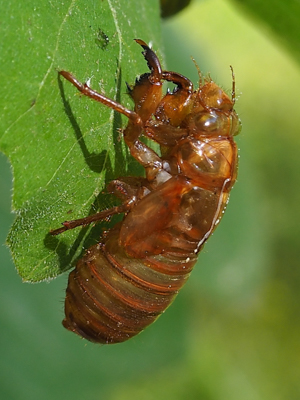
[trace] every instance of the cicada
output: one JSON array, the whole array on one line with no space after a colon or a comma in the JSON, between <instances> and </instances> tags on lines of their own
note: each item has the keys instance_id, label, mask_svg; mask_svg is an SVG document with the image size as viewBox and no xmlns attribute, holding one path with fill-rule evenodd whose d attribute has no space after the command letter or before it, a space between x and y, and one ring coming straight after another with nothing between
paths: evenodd
<instances>
[{"instance_id":1,"label":"cicada","mask_svg":"<svg viewBox=\"0 0 300 400\"><path fill-rule=\"evenodd\" d=\"M134 110L129 109L78 81L70 72L60 70L59 74L71 83L84 95L126 116L128 120L123 136L133 158L144 167L146 176L119 178L109 183L107 190L121 200L121 204L82 219L64 222L61 228L51 231L52 236L67 230L99 221L117 214L124 214L123 220L103 234L98 243L89 248L70 274L66 291L64 327L93 342L102 343L116 343L125 341L139 333L158 318L170 304L187 280L196 262L199 253L221 219L228 201L230 191L236 181L238 154L234 136L240 132L240 121L234 109L235 99L235 82L233 73L232 93L230 98L211 78L200 80L198 89L194 90L192 82L181 74L163 70L156 54L144 41L137 39L150 71L141 75L132 87L128 86L128 91L134 103ZM161 145L159 154L141 140L142 135ZM173 82L175 89L164 94L162 88L164 81Z\"/></svg>"}]
</instances>

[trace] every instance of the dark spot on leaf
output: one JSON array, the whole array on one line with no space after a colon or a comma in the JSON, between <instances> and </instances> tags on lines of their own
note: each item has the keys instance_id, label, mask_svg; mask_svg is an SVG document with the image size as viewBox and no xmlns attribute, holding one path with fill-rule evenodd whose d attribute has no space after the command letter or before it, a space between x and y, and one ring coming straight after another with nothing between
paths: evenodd
<instances>
[{"instance_id":1,"label":"dark spot on leaf","mask_svg":"<svg viewBox=\"0 0 300 400\"><path fill-rule=\"evenodd\" d=\"M97 46L104 50L106 49L109 43L109 38L105 33L104 31L99 28L96 35L95 42Z\"/></svg>"}]
</instances>

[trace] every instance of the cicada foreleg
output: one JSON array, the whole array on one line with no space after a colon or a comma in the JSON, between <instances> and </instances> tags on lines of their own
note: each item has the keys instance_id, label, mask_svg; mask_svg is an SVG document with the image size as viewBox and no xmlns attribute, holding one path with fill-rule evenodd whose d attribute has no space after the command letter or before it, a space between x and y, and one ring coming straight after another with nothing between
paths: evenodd
<instances>
[{"instance_id":1,"label":"cicada foreleg","mask_svg":"<svg viewBox=\"0 0 300 400\"><path fill-rule=\"evenodd\" d=\"M133 91L129 93L135 102L135 111L131 111L122 105L98 92L90 88L87 83L81 83L69 72L63 70L58 73L71 83L84 95L101 103L126 116L129 120L129 124L123 133L125 141L132 155L146 170L147 177L150 181L155 179L156 175L162 170L162 163L161 159L156 152L140 141L139 138L143 131L143 124L155 111L161 99L162 74L160 64L158 59L154 52L148 47L146 43L138 39L135 41L142 46L144 50L143 54L151 71L151 73L145 75L137 82Z\"/></svg>"},{"instance_id":2,"label":"cicada foreleg","mask_svg":"<svg viewBox=\"0 0 300 400\"><path fill-rule=\"evenodd\" d=\"M124 115L137 124L140 124L141 122L140 118L137 113L128 109L122 105L98 92L90 88L87 83L82 83L77 80L74 75L69 72L63 70L58 72L62 76L75 86L82 94L99 102L107 106Z\"/></svg>"}]
</instances>

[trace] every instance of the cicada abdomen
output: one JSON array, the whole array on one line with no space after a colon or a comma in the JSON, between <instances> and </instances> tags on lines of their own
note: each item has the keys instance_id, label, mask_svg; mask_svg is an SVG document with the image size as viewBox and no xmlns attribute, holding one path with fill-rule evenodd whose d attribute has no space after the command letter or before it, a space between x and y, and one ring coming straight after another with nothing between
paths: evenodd
<instances>
[{"instance_id":1,"label":"cicada abdomen","mask_svg":"<svg viewBox=\"0 0 300 400\"><path fill-rule=\"evenodd\" d=\"M233 138L240 130L239 120L234 110L234 79L231 99L222 89L209 79L195 91L191 82L180 74L162 70L158 59L153 51L142 40L136 40L144 49L143 53L151 72L143 74L128 91L136 105L133 112L76 80L68 71L59 72L84 94L127 116L129 121L123 135L132 156L145 168L146 178L121 178L108 184L108 191L121 199L122 204L89 217L63 223L63 227L50 232L55 235L78 226L88 224L115 214L124 213L123 220L103 235L98 244L91 247L69 275L65 304L65 317L63 324L66 328L91 341L101 343L118 343L133 337L154 321L170 304L189 276L200 251L222 217L237 173L237 148ZM139 140L142 134L162 145L160 155ZM177 87L173 92L162 96L161 87L164 80L173 82Z\"/></svg>"},{"instance_id":2,"label":"cicada abdomen","mask_svg":"<svg viewBox=\"0 0 300 400\"><path fill-rule=\"evenodd\" d=\"M116 343L124 341L139 333L150 324L166 309L186 280L196 260L195 256L187 263L179 258L177 262L163 256L159 256L142 259L135 259L127 255L123 248L118 245L119 228L110 230L104 244L100 243L90 248L78 263L75 269L70 273L65 303L65 311L66 317L62 324L67 328L91 341L102 343Z\"/></svg>"}]
</instances>

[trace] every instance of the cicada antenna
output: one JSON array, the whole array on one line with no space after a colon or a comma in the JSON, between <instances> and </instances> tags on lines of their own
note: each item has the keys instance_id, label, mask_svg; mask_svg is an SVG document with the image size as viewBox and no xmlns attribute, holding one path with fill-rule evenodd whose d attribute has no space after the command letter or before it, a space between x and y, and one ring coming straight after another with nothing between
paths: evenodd
<instances>
[{"instance_id":1,"label":"cicada antenna","mask_svg":"<svg viewBox=\"0 0 300 400\"><path fill-rule=\"evenodd\" d=\"M191 56L191 58L197 70L199 79L199 87L203 86L202 85L203 80L202 78L202 74L200 68L195 59Z\"/></svg>"},{"instance_id":2,"label":"cicada antenna","mask_svg":"<svg viewBox=\"0 0 300 400\"><path fill-rule=\"evenodd\" d=\"M232 66L230 64L230 67L232 75L232 86L231 95L233 104L235 104L236 98L236 91L235 76L234 71Z\"/></svg>"}]
</instances>

